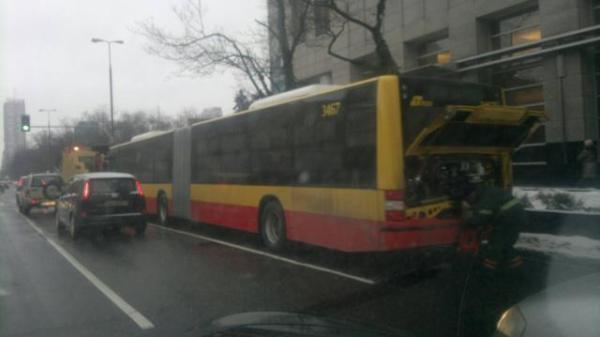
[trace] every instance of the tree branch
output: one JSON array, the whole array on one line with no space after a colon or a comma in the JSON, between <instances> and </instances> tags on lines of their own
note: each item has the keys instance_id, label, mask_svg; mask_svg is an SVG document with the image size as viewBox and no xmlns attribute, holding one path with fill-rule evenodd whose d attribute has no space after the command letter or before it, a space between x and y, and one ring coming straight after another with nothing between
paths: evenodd
<instances>
[{"instance_id":1,"label":"tree branch","mask_svg":"<svg viewBox=\"0 0 600 337\"><path fill-rule=\"evenodd\" d=\"M363 64L357 61L341 55L333 51L333 47L339 37L344 32L347 21L344 21L341 28L337 33L331 32L330 33L331 39L328 45L328 54L332 56L347 62L358 65Z\"/></svg>"},{"instance_id":2,"label":"tree branch","mask_svg":"<svg viewBox=\"0 0 600 337\"><path fill-rule=\"evenodd\" d=\"M323 6L327 7L332 10L337 14L341 16L344 19L348 21L363 27L364 28L370 31L372 31L376 29L376 27L369 24L352 16L351 14L343 10L337 5L336 0L329 0L327 3L322 5Z\"/></svg>"}]
</instances>

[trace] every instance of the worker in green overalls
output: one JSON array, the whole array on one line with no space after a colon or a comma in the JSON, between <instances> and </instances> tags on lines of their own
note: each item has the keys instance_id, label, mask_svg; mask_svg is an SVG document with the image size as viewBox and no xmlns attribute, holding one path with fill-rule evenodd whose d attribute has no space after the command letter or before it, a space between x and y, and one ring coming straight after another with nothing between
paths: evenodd
<instances>
[{"instance_id":1,"label":"worker in green overalls","mask_svg":"<svg viewBox=\"0 0 600 337\"><path fill-rule=\"evenodd\" d=\"M468 226L473 226L478 228L483 231L489 231L488 244L482 248L481 254L483 267L488 269L495 270L499 268L504 269L513 269L521 266L523 262L521 257L516 253L514 246L519 236L520 228L527 224L527 217L524 208L520 203L519 199L513 197L510 192L504 190L498 187L479 184L472 186L465 199L471 207L471 215L465 220Z\"/></svg>"},{"instance_id":2,"label":"worker in green overalls","mask_svg":"<svg viewBox=\"0 0 600 337\"><path fill-rule=\"evenodd\" d=\"M465 216L465 224L486 233L483 237L487 239L487 245L482 245L477 261L480 261L479 268L468 272L472 274L465 289L468 302L463 311L462 335L467 336L489 336L494 332L496 324L502 312L522 298L522 272L519 267L523 264L523 260L515 250L514 246L519 236L520 228L526 224L527 220L525 211L519 200L513 197L510 192L494 186L489 186L477 182L468 184L465 190L465 199L470 209Z\"/></svg>"}]
</instances>

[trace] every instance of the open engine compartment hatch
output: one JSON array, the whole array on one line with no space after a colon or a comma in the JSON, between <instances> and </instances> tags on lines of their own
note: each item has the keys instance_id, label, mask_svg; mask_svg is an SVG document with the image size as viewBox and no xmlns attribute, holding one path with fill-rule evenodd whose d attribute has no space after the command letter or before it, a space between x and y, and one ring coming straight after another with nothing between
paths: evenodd
<instances>
[{"instance_id":1,"label":"open engine compartment hatch","mask_svg":"<svg viewBox=\"0 0 600 337\"><path fill-rule=\"evenodd\" d=\"M520 145L536 128L546 117L544 112L522 108L483 104L478 106L456 105L449 105L444 108L438 108L434 118L431 123L423 128L413 141L407 148L407 155L427 153L434 153L449 148L490 148L501 149L510 151Z\"/></svg>"}]
</instances>

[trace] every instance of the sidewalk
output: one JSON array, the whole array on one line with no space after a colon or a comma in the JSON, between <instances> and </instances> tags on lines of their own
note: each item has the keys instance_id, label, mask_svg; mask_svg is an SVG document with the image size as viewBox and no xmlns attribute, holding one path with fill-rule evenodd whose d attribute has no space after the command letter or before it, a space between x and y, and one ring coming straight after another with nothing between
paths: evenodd
<instances>
[{"instance_id":1,"label":"sidewalk","mask_svg":"<svg viewBox=\"0 0 600 337\"><path fill-rule=\"evenodd\" d=\"M521 187L517 186L512 189L515 196L522 199L529 210L534 211L544 210L545 211L553 211L565 213L585 213L600 214L600 189L590 188L562 187L564 188L550 187Z\"/></svg>"}]
</instances>

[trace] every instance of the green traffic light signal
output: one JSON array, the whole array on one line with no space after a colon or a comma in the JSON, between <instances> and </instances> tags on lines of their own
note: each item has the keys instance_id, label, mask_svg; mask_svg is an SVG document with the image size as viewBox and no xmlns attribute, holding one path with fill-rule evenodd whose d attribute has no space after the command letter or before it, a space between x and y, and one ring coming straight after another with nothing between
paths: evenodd
<instances>
[{"instance_id":1,"label":"green traffic light signal","mask_svg":"<svg viewBox=\"0 0 600 337\"><path fill-rule=\"evenodd\" d=\"M30 116L28 115L22 115L21 118L21 131L24 132L29 132L31 129L30 120Z\"/></svg>"}]
</instances>

